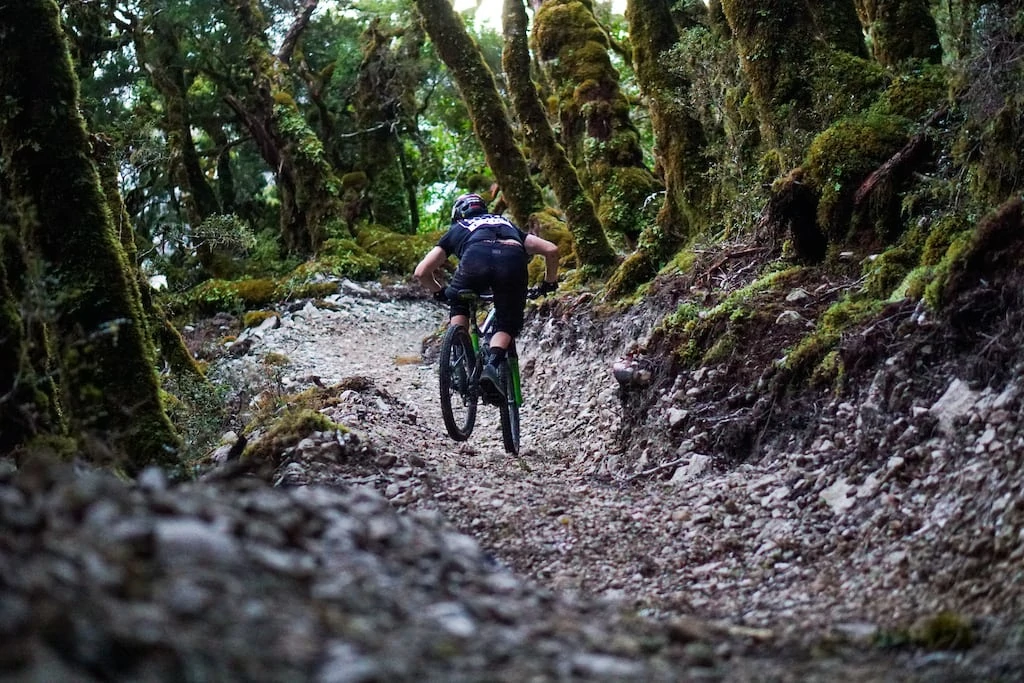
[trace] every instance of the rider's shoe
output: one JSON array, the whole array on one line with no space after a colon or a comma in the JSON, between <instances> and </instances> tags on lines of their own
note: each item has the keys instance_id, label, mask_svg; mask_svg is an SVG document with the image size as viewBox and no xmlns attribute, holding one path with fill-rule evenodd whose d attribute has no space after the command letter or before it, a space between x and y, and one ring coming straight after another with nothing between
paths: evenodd
<instances>
[{"instance_id":1,"label":"rider's shoe","mask_svg":"<svg viewBox=\"0 0 1024 683\"><path fill-rule=\"evenodd\" d=\"M504 393L499 375L498 370L495 366L489 363L484 365L480 380L480 385L485 401L496 404L504 399Z\"/></svg>"}]
</instances>

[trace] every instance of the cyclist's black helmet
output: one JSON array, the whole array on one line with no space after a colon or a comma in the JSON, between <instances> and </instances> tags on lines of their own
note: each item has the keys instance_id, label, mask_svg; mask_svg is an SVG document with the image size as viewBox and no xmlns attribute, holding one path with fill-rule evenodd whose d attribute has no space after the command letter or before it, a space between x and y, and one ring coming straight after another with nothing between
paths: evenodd
<instances>
[{"instance_id":1,"label":"cyclist's black helmet","mask_svg":"<svg viewBox=\"0 0 1024 683\"><path fill-rule=\"evenodd\" d=\"M451 220L455 220L468 218L484 214L487 210L486 204L481 196L477 194L471 193L459 196L455 201L452 209Z\"/></svg>"}]
</instances>

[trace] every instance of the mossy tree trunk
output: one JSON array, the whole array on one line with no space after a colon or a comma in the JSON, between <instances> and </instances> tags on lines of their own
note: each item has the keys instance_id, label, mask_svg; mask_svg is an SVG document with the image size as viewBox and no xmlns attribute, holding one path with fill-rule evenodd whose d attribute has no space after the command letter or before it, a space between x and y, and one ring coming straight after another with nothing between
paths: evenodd
<instances>
[{"instance_id":1,"label":"mossy tree trunk","mask_svg":"<svg viewBox=\"0 0 1024 683\"><path fill-rule=\"evenodd\" d=\"M30 283L32 278L24 247L20 221L4 198L11 195L0 174L0 454L13 452L38 434L56 434L64 430L51 374L36 369L49 369L50 359L41 322L44 316L45 306Z\"/></svg>"},{"instance_id":2,"label":"mossy tree trunk","mask_svg":"<svg viewBox=\"0 0 1024 683\"><path fill-rule=\"evenodd\" d=\"M4 170L19 220L34 227L34 235L24 248L45 264L44 286L53 309L51 328L62 405L73 433L97 437L110 444L126 469L133 472L150 463L173 465L178 441L161 402L152 346L145 332L139 290L132 276L105 202L97 172L91 160L84 122L78 110L78 85L59 23L59 9L53 0L12 0L0 3L0 25L7 27L0 57L0 88L6 100L0 115L0 148Z\"/></svg>"},{"instance_id":3,"label":"mossy tree trunk","mask_svg":"<svg viewBox=\"0 0 1024 683\"><path fill-rule=\"evenodd\" d=\"M608 36L594 16L591 3L580 0L545 0L535 13L532 36L539 59L555 89L561 130L561 140L597 207L598 216L610 238L625 238L626 246L632 249L645 223L643 208L649 197L663 188L644 163L639 133L630 118L630 104L619 86L619 76L610 59Z\"/></svg>"},{"instance_id":4,"label":"mossy tree trunk","mask_svg":"<svg viewBox=\"0 0 1024 683\"><path fill-rule=\"evenodd\" d=\"M168 318L164 310L152 295L152 290L139 265L134 231L119 188L117 163L112 146L102 136L91 136L91 146L105 200L121 245L124 250L129 271L138 283L145 318L143 322L147 327L147 334L155 345L157 353L175 373L186 374L205 383L205 378L198 364L188 349L182 336Z\"/></svg>"},{"instance_id":5,"label":"mossy tree trunk","mask_svg":"<svg viewBox=\"0 0 1024 683\"><path fill-rule=\"evenodd\" d=\"M490 168L500 186L514 221L526 230L531 224L531 217L544 209L543 197L539 188L532 179L527 161L517 142L504 105L499 95L493 74L485 62L477 44L467 32L460 17L455 13L449 0L416 0L416 4L434 48L453 76L472 120L475 132Z\"/></svg>"},{"instance_id":6,"label":"mossy tree trunk","mask_svg":"<svg viewBox=\"0 0 1024 683\"><path fill-rule=\"evenodd\" d=\"M514 107L519 117L527 144L565 213L569 227L574 239L574 247L579 265L601 271L614 263L615 256L598 218L592 201L581 185L578 175L558 141L541 104L536 86L531 75L531 61L528 40L528 19L523 0L505 0L503 11L503 32L505 40L502 61Z\"/></svg>"},{"instance_id":7,"label":"mossy tree trunk","mask_svg":"<svg viewBox=\"0 0 1024 683\"><path fill-rule=\"evenodd\" d=\"M633 51L633 64L642 93L647 103L656 144L656 154L666 187L666 196L655 222L641 233L638 249L627 259L609 284L609 293L613 296L627 291L654 276L659 268L694 234L707 224L702 200L711 194L703 179L709 165L705 152L707 141L700 123L688 106L690 83L665 66L667 54L678 42L677 20L673 17L670 0L629 0L626 11ZM688 21L686 15L680 15L678 21Z\"/></svg>"},{"instance_id":8,"label":"mossy tree trunk","mask_svg":"<svg viewBox=\"0 0 1024 683\"><path fill-rule=\"evenodd\" d=\"M814 133L819 126L813 105L814 101L812 80L813 62L816 52L825 48L825 42L813 39L817 26L805 0L779 0L773 3L751 2L744 0L722 0L722 5L758 112L762 140L770 148L775 148L779 158L775 168L765 170L778 173L797 165L808 140L800 133Z\"/></svg>"},{"instance_id":9,"label":"mossy tree trunk","mask_svg":"<svg viewBox=\"0 0 1024 683\"><path fill-rule=\"evenodd\" d=\"M415 102L410 100L402 74L405 67L392 46L395 39L405 40L404 32L382 30L380 18L374 18L363 32L362 59L359 70L355 103L357 121L363 131L361 165L369 180L370 205L375 222L397 232L415 233L418 222L415 199L415 180L409 177L413 173L405 161L401 134L415 126ZM416 32L410 32L408 37L415 40ZM411 205L409 194L410 185L413 189Z\"/></svg>"},{"instance_id":10,"label":"mossy tree trunk","mask_svg":"<svg viewBox=\"0 0 1024 683\"><path fill-rule=\"evenodd\" d=\"M137 59L161 97L164 130L166 134L169 155L168 174L174 180L181 192L182 202L193 230L197 230L207 218L222 212L217 196L209 182L192 134L193 125L187 93L190 85L190 76L186 73L178 35L182 29L171 22L165 12L157 11L146 17L145 26L136 18L132 18L130 26ZM197 254L200 262L209 275L222 278L228 274L216 265L219 260L209 242L197 244Z\"/></svg>"},{"instance_id":11,"label":"mossy tree trunk","mask_svg":"<svg viewBox=\"0 0 1024 683\"><path fill-rule=\"evenodd\" d=\"M294 99L288 77L289 64L299 39L317 5L317 0L305 0L276 54L271 50L267 32L269 28L257 0L228 0L239 19L245 42L246 58L253 78L251 96L244 103L233 97L226 99L249 131L264 160L275 174L281 207L280 226L285 245L293 254L308 254L316 252L326 237L328 224L341 228L340 185L320 140L309 126Z\"/></svg>"},{"instance_id":12,"label":"mossy tree trunk","mask_svg":"<svg viewBox=\"0 0 1024 683\"><path fill-rule=\"evenodd\" d=\"M872 54L879 63L885 66L893 66L910 59L917 59L936 64L941 62L942 52L936 23L930 11L928 0L855 0L857 12L871 39Z\"/></svg>"},{"instance_id":13,"label":"mossy tree trunk","mask_svg":"<svg viewBox=\"0 0 1024 683\"><path fill-rule=\"evenodd\" d=\"M858 13L853 3L849 0L807 0L807 4L816 28L815 35L834 49L864 58L868 57L867 47Z\"/></svg>"}]
</instances>

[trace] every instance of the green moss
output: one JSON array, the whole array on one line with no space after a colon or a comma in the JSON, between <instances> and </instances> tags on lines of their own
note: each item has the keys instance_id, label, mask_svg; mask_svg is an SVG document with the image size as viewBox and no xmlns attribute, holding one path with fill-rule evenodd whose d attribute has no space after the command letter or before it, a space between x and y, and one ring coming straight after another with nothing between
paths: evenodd
<instances>
[{"instance_id":1,"label":"green moss","mask_svg":"<svg viewBox=\"0 0 1024 683\"><path fill-rule=\"evenodd\" d=\"M757 303L758 295L786 287L804 272L804 267L795 266L769 272L745 287L733 292L720 303L709 309L702 309L687 301L680 305L675 312L665 317L654 330L652 338L665 337L677 340L674 354L684 365L693 367L708 359L720 360L743 335L744 329L748 324L759 320L760 314Z\"/></svg>"},{"instance_id":2,"label":"green moss","mask_svg":"<svg viewBox=\"0 0 1024 683\"><path fill-rule=\"evenodd\" d=\"M345 190L361 190L366 188L369 184L369 180L366 173L362 171L357 171L344 174L341 179L341 187Z\"/></svg>"},{"instance_id":3,"label":"green moss","mask_svg":"<svg viewBox=\"0 0 1024 683\"><path fill-rule=\"evenodd\" d=\"M886 88L872 108L877 114L897 116L916 121L928 116L944 104L948 99L948 72L945 67L938 65L924 65L915 71L898 76Z\"/></svg>"},{"instance_id":4,"label":"green moss","mask_svg":"<svg viewBox=\"0 0 1024 683\"><path fill-rule=\"evenodd\" d=\"M275 311L267 310L262 310L258 311L247 311L243 317L243 327L248 328L257 327L267 319L278 315Z\"/></svg>"},{"instance_id":5,"label":"green moss","mask_svg":"<svg viewBox=\"0 0 1024 683\"><path fill-rule=\"evenodd\" d=\"M336 282L332 281L311 281L294 285L287 290L282 298L303 299L319 299L338 293L338 286Z\"/></svg>"},{"instance_id":6,"label":"green moss","mask_svg":"<svg viewBox=\"0 0 1024 683\"><path fill-rule=\"evenodd\" d=\"M976 639L973 628L969 620L952 611L944 611L918 621L909 630L909 638L912 643L930 650L962 650L971 647Z\"/></svg>"},{"instance_id":7,"label":"green moss","mask_svg":"<svg viewBox=\"0 0 1024 683\"><path fill-rule=\"evenodd\" d=\"M605 288L606 296L610 299L620 299L634 293L638 287L652 279L658 271L658 265L654 260L649 252L645 250L637 250L628 256L614 272L608 281Z\"/></svg>"},{"instance_id":8,"label":"green moss","mask_svg":"<svg viewBox=\"0 0 1024 683\"><path fill-rule=\"evenodd\" d=\"M820 318L814 331L804 337L788 351L780 367L787 372L790 383L796 383L813 376L818 383L827 383L836 379L842 370L842 366L837 357L833 354L844 332L858 324L875 316L880 312L884 305L883 301L861 295L846 296L831 306Z\"/></svg>"},{"instance_id":9,"label":"green moss","mask_svg":"<svg viewBox=\"0 0 1024 683\"><path fill-rule=\"evenodd\" d=\"M877 62L842 51L833 50L817 55L814 66L813 89L815 100L815 111L822 121L832 121L836 119L853 115L865 109L878 98L889 82L889 76Z\"/></svg>"},{"instance_id":10,"label":"green moss","mask_svg":"<svg viewBox=\"0 0 1024 683\"><path fill-rule=\"evenodd\" d=\"M315 432L348 431L345 427L332 421L322 414L304 407L286 409L270 428L264 436L246 448L242 457L258 460L275 460L285 450L295 445L304 438Z\"/></svg>"},{"instance_id":11,"label":"green moss","mask_svg":"<svg viewBox=\"0 0 1024 683\"><path fill-rule=\"evenodd\" d=\"M375 279L380 273L381 263L378 258L366 252L353 238L334 238L326 241L316 259L302 264L296 268L288 279L289 292L292 288L305 284L318 275L330 275L362 281Z\"/></svg>"},{"instance_id":12,"label":"green moss","mask_svg":"<svg viewBox=\"0 0 1024 683\"><path fill-rule=\"evenodd\" d=\"M355 241L365 252L379 261L381 269L391 273L403 275L411 273L419 261L437 242L441 235L440 232L421 233L416 235L402 234L377 225L371 225L359 229Z\"/></svg>"},{"instance_id":13,"label":"green moss","mask_svg":"<svg viewBox=\"0 0 1024 683\"><path fill-rule=\"evenodd\" d=\"M275 352L269 352L262 357L260 361L263 365L280 367L288 365L290 361L286 355Z\"/></svg>"},{"instance_id":14,"label":"green moss","mask_svg":"<svg viewBox=\"0 0 1024 683\"><path fill-rule=\"evenodd\" d=\"M912 251L904 247L899 247L890 249L875 257L866 261L863 269L864 283L863 287L866 296L882 300L887 299L897 288L916 264L918 258Z\"/></svg>"},{"instance_id":15,"label":"green moss","mask_svg":"<svg viewBox=\"0 0 1024 683\"><path fill-rule=\"evenodd\" d=\"M819 227L840 243L847 238L853 197L861 182L906 143L909 127L909 120L895 116L869 114L839 121L817 136L811 144L804 162L805 176L810 184L820 195L817 216Z\"/></svg>"},{"instance_id":16,"label":"green moss","mask_svg":"<svg viewBox=\"0 0 1024 683\"><path fill-rule=\"evenodd\" d=\"M187 308L207 313L262 306L274 301L277 285L275 281L267 279L247 279L234 281L211 279L196 286L185 296L185 303Z\"/></svg>"}]
</instances>

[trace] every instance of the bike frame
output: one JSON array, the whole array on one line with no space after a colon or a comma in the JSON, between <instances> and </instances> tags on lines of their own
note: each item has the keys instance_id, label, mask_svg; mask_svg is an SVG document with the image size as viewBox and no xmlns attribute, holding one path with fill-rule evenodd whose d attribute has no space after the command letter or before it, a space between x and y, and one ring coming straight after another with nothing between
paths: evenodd
<instances>
[{"instance_id":1,"label":"bike frame","mask_svg":"<svg viewBox=\"0 0 1024 683\"><path fill-rule=\"evenodd\" d=\"M477 303L473 301L470 305L470 336L474 351L481 366L484 361L483 344L489 344L489 340L494 331L493 327L495 315L495 310L492 304L489 309L482 324L477 323ZM517 351L514 338L506 356L509 366L514 398L517 406L521 407L523 403L521 382ZM480 297L479 301L491 301L487 298Z\"/></svg>"}]
</instances>

